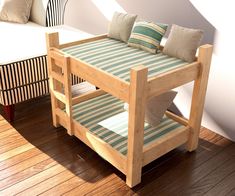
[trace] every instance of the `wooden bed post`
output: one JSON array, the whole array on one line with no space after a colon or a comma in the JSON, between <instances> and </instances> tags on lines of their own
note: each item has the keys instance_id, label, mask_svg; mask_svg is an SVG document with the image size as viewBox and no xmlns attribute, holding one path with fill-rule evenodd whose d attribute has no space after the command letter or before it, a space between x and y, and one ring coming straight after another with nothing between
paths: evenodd
<instances>
[{"instance_id":1,"label":"wooden bed post","mask_svg":"<svg viewBox=\"0 0 235 196\"><path fill-rule=\"evenodd\" d=\"M207 87L209 75L210 66L211 62L213 47L210 45L204 45L199 48L199 52L198 61L200 64L200 71L198 76L194 83L194 86L192 99L191 108L189 120L189 127L190 125L192 131L190 134L189 139L187 143L187 150L189 151L193 151L197 148L198 144L199 134L201 126L201 122L203 113L204 106Z\"/></svg>"},{"instance_id":2,"label":"wooden bed post","mask_svg":"<svg viewBox=\"0 0 235 196\"><path fill-rule=\"evenodd\" d=\"M57 118L55 110L59 107L59 103L58 101L53 94L52 90L53 91L55 89L61 89L61 85L56 81L53 81L52 76L51 78L52 69L54 61L51 57L50 54L50 48L53 47L58 48L59 46L59 36L58 32L54 32L56 33L49 33L46 34L47 50L47 54L48 54L47 58L48 66L49 84L51 100L52 110L53 125L56 127L59 127L58 116Z\"/></svg>"},{"instance_id":3,"label":"wooden bed post","mask_svg":"<svg viewBox=\"0 0 235 196\"><path fill-rule=\"evenodd\" d=\"M141 176L143 152L144 128L144 124L145 108L147 93L147 77L148 69L143 66L139 66L131 69L130 78L130 85L129 108L128 132L128 144L127 165L126 182L128 186L132 187L136 185L141 182Z\"/></svg>"}]
</instances>

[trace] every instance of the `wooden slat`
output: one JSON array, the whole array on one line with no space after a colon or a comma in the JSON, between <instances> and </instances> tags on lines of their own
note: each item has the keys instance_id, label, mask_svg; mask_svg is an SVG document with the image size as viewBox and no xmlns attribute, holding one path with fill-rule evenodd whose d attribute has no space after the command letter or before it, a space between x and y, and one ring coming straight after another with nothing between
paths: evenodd
<instances>
[{"instance_id":1,"label":"wooden slat","mask_svg":"<svg viewBox=\"0 0 235 196\"><path fill-rule=\"evenodd\" d=\"M95 177L92 173L89 177L89 178L94 176L93 181L90 180L86 177L84 181L83 180L84 178L77 180L79 179L74 178L69 181L68 181L67 185L65 184L64 183L62 187L58 185L59 191L48 191L48 193L53 193L53 192L61 194L65 193L64 195L68 196L70 195L72 196L79 192L80 195L86 195L86 194L91 192L94 189L96 189L110 181L114 180L117 176L114 174L109 174L109 172L107 168L106 171L102 174L104 175L96 175ZM75 186L75 184L78 184L78 186ZM46 196L48 195L44 194L42 195ZM95 183L93 182L95 181Z\"/></svg>"},{"instance_id":2,"label":"wooden slat","mask_svg":"<svg viewBox=\"0 0 235 196\"><path fill-rule=\"evenodd\" d=\"M52 71L51 76L52 78L57 80L58 81L62 83L64 83L64 79L63 75L60 75L55 72Z\"/></svg>"},{"instance_id":3,"label":"wooden slat","mask_svg":"<svg viewBox=\"0 0 235 196\"><path fill-rule=\"evenodd\" d=\"M215 186L206 193L203 195L207 196L222 195L230 196L234 196L235 194L235 172L231 172L233 173L229 173L231 174L227 176L222 180L221 179L220 183L216 184L216 186ZM234 165L234 162L233 163Z\"/></svg>"},{"instance_id":4,"label":"wooden slat","mask_svg":"<svg viewBox=\"0 0 235 196\"><path fill-rule=\"evenodd\" d=\"M184 66L173 70L159 75L148 80L148 98L155 96L184 84L188 83L188 82L192 81L197 78L199 71L199 64L198 62L194 62L194 63L187 65Z\"/></svg>"},{"instance_id":5,"label":"wooden slat","mask_svg":"<svg viewBox=\"0 0 235 196\"><path fill-rule=\"evenodd\" d=\"M77 158L76 162L74 162L72 157L67 155L61 154L69 160L66 161L64 161L69 163L64 171L56 173L55 174L57 175L54 175L49 178L42 181L37 184L26 189L18 194L19 196L22 195L22 196L29 195L34 195L36 191L37 194L42 193L46 191L52 187L59 184L69 180L71 178L75 176L79 175L83 172L89 169L90 169L91 166L85 162L84 161L81 157ZM91 160L94 156L94 155L92 152L91 154L86 157L88 157L87 161ZM75 152L78 151L77 149ZM79 147L75 148L78 149L78 148Z\"/></svg>"},{"instance_id":6,"label":"wooden slat","mask_svg":"<svg viewBox=\"0 0 235 196\"><path fill-rule=\"evenodd\" d=\"M189 132L190 128L188 127L182 127L184 128L180 128L169 133L164 135L164 137L162 137L157 140L151 144L148 145L144 147L143 154L143 165L147 165L147 164L165 154L175 148L183 144L188 140Z\"/></svg>"},{"instance_id":7,"label":"wooden slat","mask_svg":"<svg viewBox=\"0 0 235 196\"><path fill-rule=\"evenodd\" d=\"M103 90L126 102L129 102L129 83L126 82L122 80L117 77L110 74L101 70L99 70L95 67L80 60L71 57L71 72L76 75L89 82L96 85L97 86Z\"/></svg>"},{"instance_id":8,"label":"wooden slat","mask_svg":"<svg viewBox=\"0 0 235 196\"><path fill-rule=\"evenodd\" d=\"M52 92L55 88L57 91L60 87L58 84L58 82L54 81L52 77L51 76L52 71L59 71L54 69L53 68L53 64L56 62L54 62L52 57L50 56L52 55L51 52L50 53L52 47L58 48L59 44L59 34L57 33L49 33L51 34L46 33L46 37L47 55L48 75L49 77L49 86L51 97L51 104L53 120L53 125L58 128L59 124L57 117L55 113L55 109L60 106L57 100Z\"/></svg>"},{"instance_id":9,"label":"wooden slat","mask_svg":"<svg viewBox=\"0 0 235 196\"><path fill-rule=\"evenodd\" d=\"M90 99L93 98L97 97L98 96L106 94L106 92L100 89L98 89L98 90L90 92L85 93L79 96L75 97L72 98L72 104L74 105Z\"/></svg>"},{"instance_id":10,"label":"wooden slat","mask_svg":"<svg viewBox=\"0 0 235 196\"><path fill-rule=\"evenodd\" d=\"M50 47L49 52L48 50L48 54L50 57L58 67L63 68L64 59L64 55L57 49L59 48L54 47Z\"/></svg>"},{"instance_id":11,"label":"wooden slat","mask_svg":"<svg viewBox=\"0 0 235 196\"><path fill-rule=\"evenodd\" d=\"M34 148L27 150L18 154L17 153L13 156L1 162L0 163L0 171L4 171L8 169L8 168L12 168L10 170L11 172L15 172L14 166L22 163L27 160L29 160L34 157L37 156L43 152L38 149L38 148L34 147ZM59 139L58 138L66 136L64 135L66 134L61 135L55 134L57 133L52 133L51 135L47 135L46 137L35 140L32 141L37 144L39 143L37 146L45 151L48 151L48 154L53 155L50 151L53 147L57 148L60 146L55 142ZM40 142L39 144L40 140L44 140L43 141L41 144ZM20 167L21 170L25 169L21 167ZM26 167L28 165L27 163Z\"/></svg>"},{"instance_id":12,"label":"wooden slat","mask_svg":"<svg viewBox=\"0 0 235 196\"><path fill-rule=\"evenodd\" d=\"M188 120L173 113L169 111L166 111L165 113L168 117L181 124L185 126L188 126Z\"/></svg>"},{"instance_id":13,"label":"wooden slat","mask_svg":"<svg viewBox=\"0 0 235 196\"><path fill-rule=\"evenodd\" d=\"M94 150L102 157L109 162L123 173L126 174L126 157L117 151L115 150L108 144L93 134L87 129L75 121L73 121L74 125L73 125L75 130L74 131L74 135L77 137L87 145Z\"/></svg>"},{"instance_id":14,"label":"wooden slat","mask_svg":"<svg viewBox=\"0 0 235 196\"><path fill-rule=\"evenodd\" d=\"M0 155L0 162L10 158L20 153L24 152L33 148L35 147L31 144L29 143L27 143L23 145L9 151L5 152L1 154Z\"/></svg>"},{"instance_id":15,"label":"wooden slat","mask_svg":"<svg viewBox=\"0 0 235 196\"><path fill-rule=\"evenodd\" d=\"M107 34L102 34L104 35L100 35L93 37L85 39L72 42L64 44L59 45L59 47L60 49L69 47L82 44L85 43L86 43L98 40L103 39L107 37Z\"/></svg>"},{"instance_id":16,"label":"wooden slat","mask_svg":"<svg viewBox=\"0 0 235 196\"><path fill-rule=\"evenodd\" d=\"M68 124L67 126L68 118L68 117L65 112L58 108L57 109L56 107L55 112L58 117L58 120L59 124L63 126L63 127L67 129Z\"/></svg>"},{"instance_id":17,"label":"wooden slat","mask_svg":"<svg viewBox=\"0 0 235 196\"><path fill-rule=\"evenodd\" d=\"M231 159L227 160L217 168L205 177L196 182L196 178L195 180L192 180L195 182L193 185L191 181L190 183L192 184L191 186L189 185L187 190L182 191L182 194L180 195L192 195L195 193L197 193L199 195L205 195L206 192L214 187L215 185L220 187L213 195L220 195L220 194L217 193L221 190L221 195L227 191L223 189L222 190L221 183L220 184L222 178L223 179L230 175L232 170L234 169L235 157L231 157ZM233 180L230 181L234 181L233 186L235 189L235 181ZM227 189L228 192L230 190L228 189ZM234 174L234 178L235 180L235 176ZM227 183L226 183L227 185L229 184ZM219 183L220 185L217 184Z\"/></svg>"},{"instance_id":18,"label":"wooden slat","mask_svg":"<svg viewBox=\"0 0 235 196\"><path fill-rule=\"evenodd\" d=\"M73 177L53 187L47 191L43 192L41 196L55 195L59 195L70 194L76 195L76 193L79 193L79 195L83 195L87 193L92 188L96 187L96 185L103 184L99 182L107 183L105 182L111 178L108 178L108 179L104 176L109 175L110 175L111 171L110 166L107 162L101 161L99 160L101 159L97 159L97 156L93 155L92 159L96 158L94 159L96 160L90 161L90 165L85 162L83 163L90 166L89 167L85 172L80 173ZM113 178L116 175L112 175ZM69 193L68 194L69 191L73 191Z\"/></svg>"},{"instance_id":19,"label":"wooden slat","mask_svg":"<svg viewBox=\"0 0 235 196\"><path fill-rule=\"evenodd\" d=\"M56 165L48 169L43 171L43 172L38 173L38 174L26 179L26 180L19 182L18 183L11 186L1 191L0 190L0 194L5 195L11 195L12 193L16 193L14 194L21 192L26 189L36 184L53 176L58 173L62 172L66 170L66 168L59 164Z\"/></svg>"},{"instance_id":20,"label":"wooden slat","mask_svg":"<svg viewBox=\"0 0 235 196\"><path fill-rule=\"evenodd\" d=\"M52 92L56 99L60 100L61 102L66 103L66 99L65 95L55 90Z\"/></svg>"}]
</instances>

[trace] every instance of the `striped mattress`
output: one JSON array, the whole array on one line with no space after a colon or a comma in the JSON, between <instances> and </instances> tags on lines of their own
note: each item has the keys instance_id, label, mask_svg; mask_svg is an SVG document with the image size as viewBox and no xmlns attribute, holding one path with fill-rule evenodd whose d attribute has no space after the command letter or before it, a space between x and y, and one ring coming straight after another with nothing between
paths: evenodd
<instances>
[{"instance_id":1,"label":"striped mattress","mask_svg":"<svg viewBox=\"0 0 235 196\"><path fill-rule=\"evenodd\" d=\"M120 100L108 94L105 94L73 106L73 118L88 129L89 131L97 136L107 143L122 154L125 155L127 154L128 127L128 118L127 116L123 118L123 114L121 117L112 120L108 122L108 126L113 128L108 130L107 126L101 126L101 122L121 113L125 112L123 107L124 103ZM157 127L153 127L145 123L144 132L144 145L149 144L163 136L163 135L175 130L184 126L174 121L166 116L164 116L161 122Z\"/></svg>"},{"instance_id":2,"label":"striped mattress","mask_svg":"<svg viewBox=\"0 0 235 196\"><path fill-rule=\"evenodd\" d=\"M110 38L104 38L106 39L99 40L92 42L81 44L82 45L73 46L62 49L63 52L74 57L79 59L113 75L118 77L126 81L129 81L129 76L130 68L140 65L148 66L148 78L155 76L159 74L179 67L188 64L188 63L182 60L172 57L167 56L162 53L154 54L138 49L132 47L128 47L127 44Z\"/></svg>"}]
</instances>

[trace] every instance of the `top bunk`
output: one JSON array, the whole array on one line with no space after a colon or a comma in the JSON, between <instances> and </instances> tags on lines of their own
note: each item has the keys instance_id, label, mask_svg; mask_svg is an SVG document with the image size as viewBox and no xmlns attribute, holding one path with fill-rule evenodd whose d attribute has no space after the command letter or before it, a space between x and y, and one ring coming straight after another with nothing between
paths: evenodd
<instances>
[{"instance_id":1,"label":"top bunk","mask_svg":"<svg viewBox=\"0 0 235 196\"><path fill-rule=\"evenodd\" d=\"M63 68L64 58L68 58L71 73L76 75L100 88L118 98L128 103L129 103L130 92L132 80L131 76L136 73L141 75L141 72L147 72L146 87L145 85L147 99L158 95L182 85L195 80L199 76L201 65L197 57L194 62L189 63L177 58L168 56L160 52L156 54L152 54L136 48L129 47L124 43L114 39L108 38L107 35L102 35L87 39L60 45L59 42L59 33L53 33L47 35L48 51L49 58L51 58L56 65ZM210 45L204 45L199 48L199 55L204 56Z\"/></svg>"},{"instance_id":2,"label":"top bunk","mask_svg":"<svg viewBox=\"0 0 235 196\"><path fill-rule=\"evenodd\" d=\"M165 72L179 68L188 64L188 63L180 59L168 56L161 53L154 54L138 49L132 47L128 47L126 43L114 39L108 38L103 39L78 45L62 48L63 53L72 57L80 60L114 76L115 76L124 81L129 82L130 80L130 69L134 67L140 65L145 65L148 69L148 78L153 77Z\"/></svg>"}]
</instances>

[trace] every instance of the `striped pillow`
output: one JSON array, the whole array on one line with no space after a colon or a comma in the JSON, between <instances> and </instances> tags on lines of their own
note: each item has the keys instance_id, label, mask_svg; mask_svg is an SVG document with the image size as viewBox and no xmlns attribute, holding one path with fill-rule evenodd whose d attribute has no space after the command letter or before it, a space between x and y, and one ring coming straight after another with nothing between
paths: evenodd
<instances>
[{"instance_id":1,"label":"striped pillow","mask_svg":"<svg viewBox=\"0 0 235 196\"><path fill-rule=\"evenodd\" d=\"M128 41L128 46L129 46L141 49L147 51L151 53L156 53L157 51L160 47L160 43L162 39L162 38L166 31L168 26L167 24L163 24L159 23L155 24L156 23L141 21L143 22L137 22L134 27L130 37Z\"/></svg>"}]
</instances>

